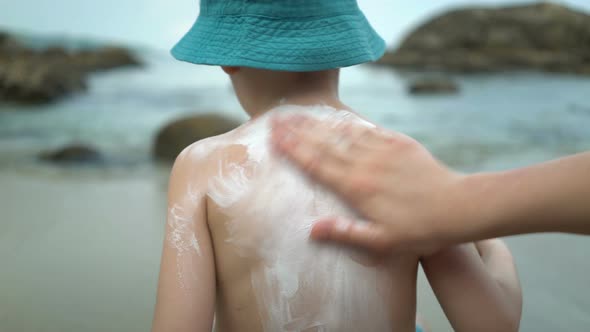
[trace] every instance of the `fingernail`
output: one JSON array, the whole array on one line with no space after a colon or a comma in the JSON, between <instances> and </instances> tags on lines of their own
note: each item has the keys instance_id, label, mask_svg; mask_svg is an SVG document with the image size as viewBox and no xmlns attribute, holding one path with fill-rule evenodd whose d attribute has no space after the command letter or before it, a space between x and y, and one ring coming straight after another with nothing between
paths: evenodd
<instances>
[{"instance_id":1,"label":"fingernail","mask_svg":"<svg viewBox=\"0 0 590 332\"><path fill-rule=\"evenodd\" d=\"M343 233L347 232L351 225L352 224L348 221L343 219L337 219L335 223L334 224L334 229L336 232Z\"/></svg>"},{"instance_id":2,"label":"fingernail","mask_svg":"<svg viewBox=\"0 0 590 332\"><path fill-rule=\"evenodd\" d=\"M290 147L296 144L297 141L295 136L292 132L288 131L285 131L280 138L279 144L283 147Z\"/></svg>"},{"instance_id":3,"label":"fingernail","mask_svg":"<svg viewBox=\"0 0 590 332\"><path fill-rule=\"evenodd\" d=\"M283 130L280 128L273 126L270 132L270 138L274 141L278 141L283 135Z\"/></svg>"},{"instance_id":4,"label":"fingernail","mask_svg":"<svg viewBox=\"0 0 590 332\"><path fill-rule=\"evenodd\" d=\"M366 221L357 221L350 225L352 226L353 231L358 232L363 232L370 228L369 227Z\"/></svg>"},{"instance_id":5,"label":"fingernail","mask_svg":"<svg viewBox=\"0 0 590 332\"><path fill-rule=\"evenodd\" d=\"M290 131L296 131L301 129L301 126L299 124L291 122L289 122L284 124L285 128Z\"/></svg>"},{"instance_id":6,"label":"fingernail","mask_svg":"<svg viewBox=\"0 0 590 332\"><path fill-rule=\"evenodd\" d=\"M310 235L312 239L317 240L325 240L329 238L330 231L332 227L329 223L325 222L318 222L313 225Z\"/></svg>"},{"instance_id":7,"label":"fingernail","mask_svg":"<svg viewBox=\"0 0 590 332\"><path fill-rule=\"evenodd\" d=\"M289 128L294 129L300 129L304 127L307 121L307 117L300 115L292 115L285 121L285 125Z\"/></svg>"},{"instance_id":8,"label":"fingernail","mask_svg":"<svg viewBox=\"0 0 590 332\"><path fill-rule=\"evenodd\" d=\"M276 128L277 127L284 127L288 125L289 124L289 120L288 116L282 115L274 115L271 119L271 125Z\"/></svg>"}]
</instances>

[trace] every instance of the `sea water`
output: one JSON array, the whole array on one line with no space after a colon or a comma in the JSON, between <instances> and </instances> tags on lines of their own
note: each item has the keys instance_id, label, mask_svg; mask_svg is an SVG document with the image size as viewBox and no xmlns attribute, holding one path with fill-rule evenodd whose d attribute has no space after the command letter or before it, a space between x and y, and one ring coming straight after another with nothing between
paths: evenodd
<instances>
[{"instance_id":1,"label":"sea water","mask_svg":"<svg viewBox=\"0 0 590 332\"><path fill-rule=\"evenodd\" d=\"M516 73L468 75L451 75L452 79L460 86L461 92L455 95L416 97L407 93L407 85L416 79L433 75L397 72L384 67L361 66L343 69L341 96L344 101L363 116L389 129L400 131L415 137L430 148L436 156L456 167L472 170L484 168L509 167L588 149L590 142L590 78L556 74L528 73ZM151 144L158 130L172 120L188 115L215 112L242 120L247 120L233 93L228 79L219 68L174 62L167 53L143 49L145 67L124 69L91 76L89 93L78 94L49 105L32 106L0 105L0 168L10 164L18 168L20 162L29 163L30 157L43 150L55 148L74 142L95 146L113 160L124 160L132 164L149 160Z\"/></svg>"}]
</instances>

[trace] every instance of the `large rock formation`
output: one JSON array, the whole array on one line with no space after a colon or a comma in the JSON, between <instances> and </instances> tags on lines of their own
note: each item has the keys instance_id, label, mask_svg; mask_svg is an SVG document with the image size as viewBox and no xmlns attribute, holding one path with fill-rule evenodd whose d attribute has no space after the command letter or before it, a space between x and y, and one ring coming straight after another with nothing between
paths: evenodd
<instances>
[{"instance_id":1,"label":"large rock formation","mask_svg":"<svg viewBox=\"0 0 590 332\"><path fill-rule=\"evenodd\" d=\"M590 74L590 15L552 3L544 2L535 4L502 8L473 8L452 11L438 17L419 27L406 38L398 49L384 56L379 63L404 68L450 71L498 71L520 69L527 69L584 74Z\"/></svg>"},{"instance_id":2,"label":"large rock formation","mask_svg":"<svg viewBox=\"0 0 590 332\"><path fill-rule=\"evenodd\" d=\"M32 103L37 103L48 102L70 93L78 91L84 90L86 86L85 79L85 72L77 68L75 68L60 60L41 59L32 57L25 58L16 58L6 61L0 61L0 101L5 100Z\"/></svg>"},{"instance_id":3,"label":"large rock formation","mask_svg":"<svg viewBox=\"0 0 590 332\"><path fill-rule=\"evenodd\" d=\"M26 47L7 34L0 32L0 100L35 103L48 102L74 92L84 90L86 86L86 76L94 71L106 70L126 66L133 66L141 64L130 52L122 48L108 47L90 50L69 50L59 47L54 47L43 50L34 50Z\"/></svg>"},{"instance_id":4,"label":"large rock formation","mask_svg":"<svg viewBox=\"0 0 590 332\"><path fill-rule=\"evenodd\" d=\"M161 129L157 135L153 149L154 156L159 160L173 161L180 152L186 147L195 142L209 137L223 134L234 129L240 125L238 121L216 114L204 114L178 120L173 122Z\"/></svg>"}]
</instances>

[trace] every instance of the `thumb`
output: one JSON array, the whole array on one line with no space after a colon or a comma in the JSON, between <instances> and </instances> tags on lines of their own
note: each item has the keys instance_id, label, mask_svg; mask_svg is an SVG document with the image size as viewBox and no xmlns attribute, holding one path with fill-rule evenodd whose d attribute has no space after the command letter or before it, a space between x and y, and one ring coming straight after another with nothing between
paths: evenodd
<instances>
[{"instance_id":1,"label":"thumb","mask_svg":"<svg viewBox=\"0 0 590 332\"><path fill-rule=\"evenodd\" d=\"M340 244L352 246L382 254L386 253L392 249L386 235L386 229L380 225L373 223L362 221L357 221L341 218L329 218L317 221L313 226L310 235L313 240L331 242L335 242Z\"/></svg>"}]
</instances>

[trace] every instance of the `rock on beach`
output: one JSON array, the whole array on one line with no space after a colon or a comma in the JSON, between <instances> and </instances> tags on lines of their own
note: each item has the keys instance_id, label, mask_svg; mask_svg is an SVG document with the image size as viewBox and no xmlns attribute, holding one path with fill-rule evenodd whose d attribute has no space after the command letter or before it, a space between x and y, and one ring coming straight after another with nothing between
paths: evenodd
<instances>
[{"instance_id":1,"label":"rock on beach","mask_svg":"<svg viewBox=\"0 0 590 332\"><path fill-rule=\"evenodd\" d=\"M239 121L214 113L197 115L177 120L165 126L157 134L153 147L153 154L156 159L167 161L173 161L180 152L186 147L195 142L209 137L223 134L236 128L240 125Z\"/></svg>"},{"instance_id":2,"label":"rock on beach","mask_svg":"<svg viewBox=\"0 0 590 332\"><path fill-rule=\"evenodd\" d=\"M51 151L47 151L40 154L39 158L44 161L62 164L75 164L94 163L102 161L103 157L101 153L93 147L77 144L73 144Z\"/></svg>"}]
</instances>

